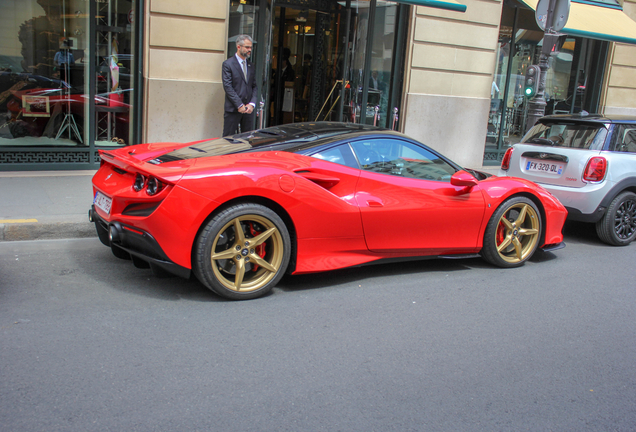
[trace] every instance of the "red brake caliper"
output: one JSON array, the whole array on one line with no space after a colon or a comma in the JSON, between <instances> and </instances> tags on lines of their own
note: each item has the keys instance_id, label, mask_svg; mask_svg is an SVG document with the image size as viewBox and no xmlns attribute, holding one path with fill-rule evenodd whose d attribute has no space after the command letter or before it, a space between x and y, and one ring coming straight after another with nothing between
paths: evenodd
<instances>
[{"instance_id":1,"label":"red brake caliper","mask_svg":"<svg viewBox=\"0 0 636 432\"><path fill-rule=\"evenodd\" d=\"M505 225L501 222L500 222L497 229L496 236L496 244L497 246L501 244L504 240L505 234Z\"/></svg>"},{"instance_id":2,"label":"red brake caliper","mask_svg":"<svg viewBox=\"0 0 636 432\"><path fill-rule=\"evenodd\" d=\"M265 244L263 243L255 247L255 253L263 259L266 253L265 248ZM248 222L249 230L251 235L254 237L258 236L261 232L256 230L254 227L252 222ZM253 264L253 271L257 271L259 267L257 264Z\"/></svg>"}]
</instances>

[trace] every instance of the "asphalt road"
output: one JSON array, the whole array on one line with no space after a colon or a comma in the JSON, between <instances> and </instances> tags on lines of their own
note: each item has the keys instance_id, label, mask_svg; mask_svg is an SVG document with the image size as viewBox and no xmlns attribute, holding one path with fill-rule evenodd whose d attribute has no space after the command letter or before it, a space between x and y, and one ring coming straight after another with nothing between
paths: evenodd
<instances>
[{"instance_id":1,"label":"asphalt road","mask_svg":"<svg viewBox=\"0 0 636 432\"><path fill-rule=\"evenodd\" d=\"M497 270L478 259L460 261L436 260L376 266L285 278L269 297L246 302L223 301L196 282L175 278L159 279L116 258L96 239L0 242L0 431L613 431L636 430L636 293L634 279L636 244L623 248L604 247L596 238L592 226L567 225L567 249L540 254L520 269Z\"/></svg>"}]
</instances>

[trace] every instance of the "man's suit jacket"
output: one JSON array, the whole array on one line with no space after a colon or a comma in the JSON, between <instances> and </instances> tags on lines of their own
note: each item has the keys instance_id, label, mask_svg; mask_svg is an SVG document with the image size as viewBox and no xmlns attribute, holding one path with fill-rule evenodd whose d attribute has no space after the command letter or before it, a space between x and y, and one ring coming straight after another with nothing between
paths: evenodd
<instances>
[{"instance_id":1,"label":"man's suit jacket","mask_svg":"<svg viewBox=\"0 0 636 432\"><path fill-rule=\"evenodd\" d=\"M257 95L256 74L254 66L247 60L247 81L245 78L240 64L235 55L223 62L222 75L223 85L225 92L225 96L224 111L236 112L241 105L252 103L256 106Z\"/></svg>"}]
</instances>

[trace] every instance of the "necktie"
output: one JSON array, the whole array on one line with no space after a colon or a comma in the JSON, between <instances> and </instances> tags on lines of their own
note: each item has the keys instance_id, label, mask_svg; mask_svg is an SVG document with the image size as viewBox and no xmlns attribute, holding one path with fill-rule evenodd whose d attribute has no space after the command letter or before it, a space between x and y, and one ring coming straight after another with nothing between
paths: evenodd
<instances>
[{"instance_id":1,"label":"necktie","mask_svg":"<svg viewBox=\"0 0 636 432\"><path fill-rule=\"evenodd\" d=\"M247 81L247 73L246 62L245 60L241 62L242 64L242 68L245 78L246 83Z\"/></svg>"}]
</instances>

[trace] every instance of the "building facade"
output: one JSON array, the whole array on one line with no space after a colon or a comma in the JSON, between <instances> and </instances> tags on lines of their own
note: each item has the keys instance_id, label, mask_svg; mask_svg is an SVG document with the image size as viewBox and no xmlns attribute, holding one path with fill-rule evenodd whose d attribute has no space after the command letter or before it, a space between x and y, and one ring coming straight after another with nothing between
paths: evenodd
<instances>
[{"instance_id":1,"label":"building facade","mask_svg":"<svg viewBox=\"0 0 636 432\"><path fill-rule=\"evenodd\" d=\"M236 35L246 33L254 39L253 61L259 87L258 126L317 120L363 122L397 129L446 154L461 165L473 167L496 162L507 146L519 140L524 133L527 101L521 93L526 67L538 63L543 34L534 19L537 0L410 0L402 2L375 0L94 0L5 0L0 6L0 170L96 169L99 150L144 142L184 142L219 136L222 130L224 93L221 80L221 63L235 52ZM558 54L552 57L546 83L547 113L582 111L636 115L636 1L628 0L573 1L568 22L563 30L568 36Z\"/></svg>"}]
</instances>

